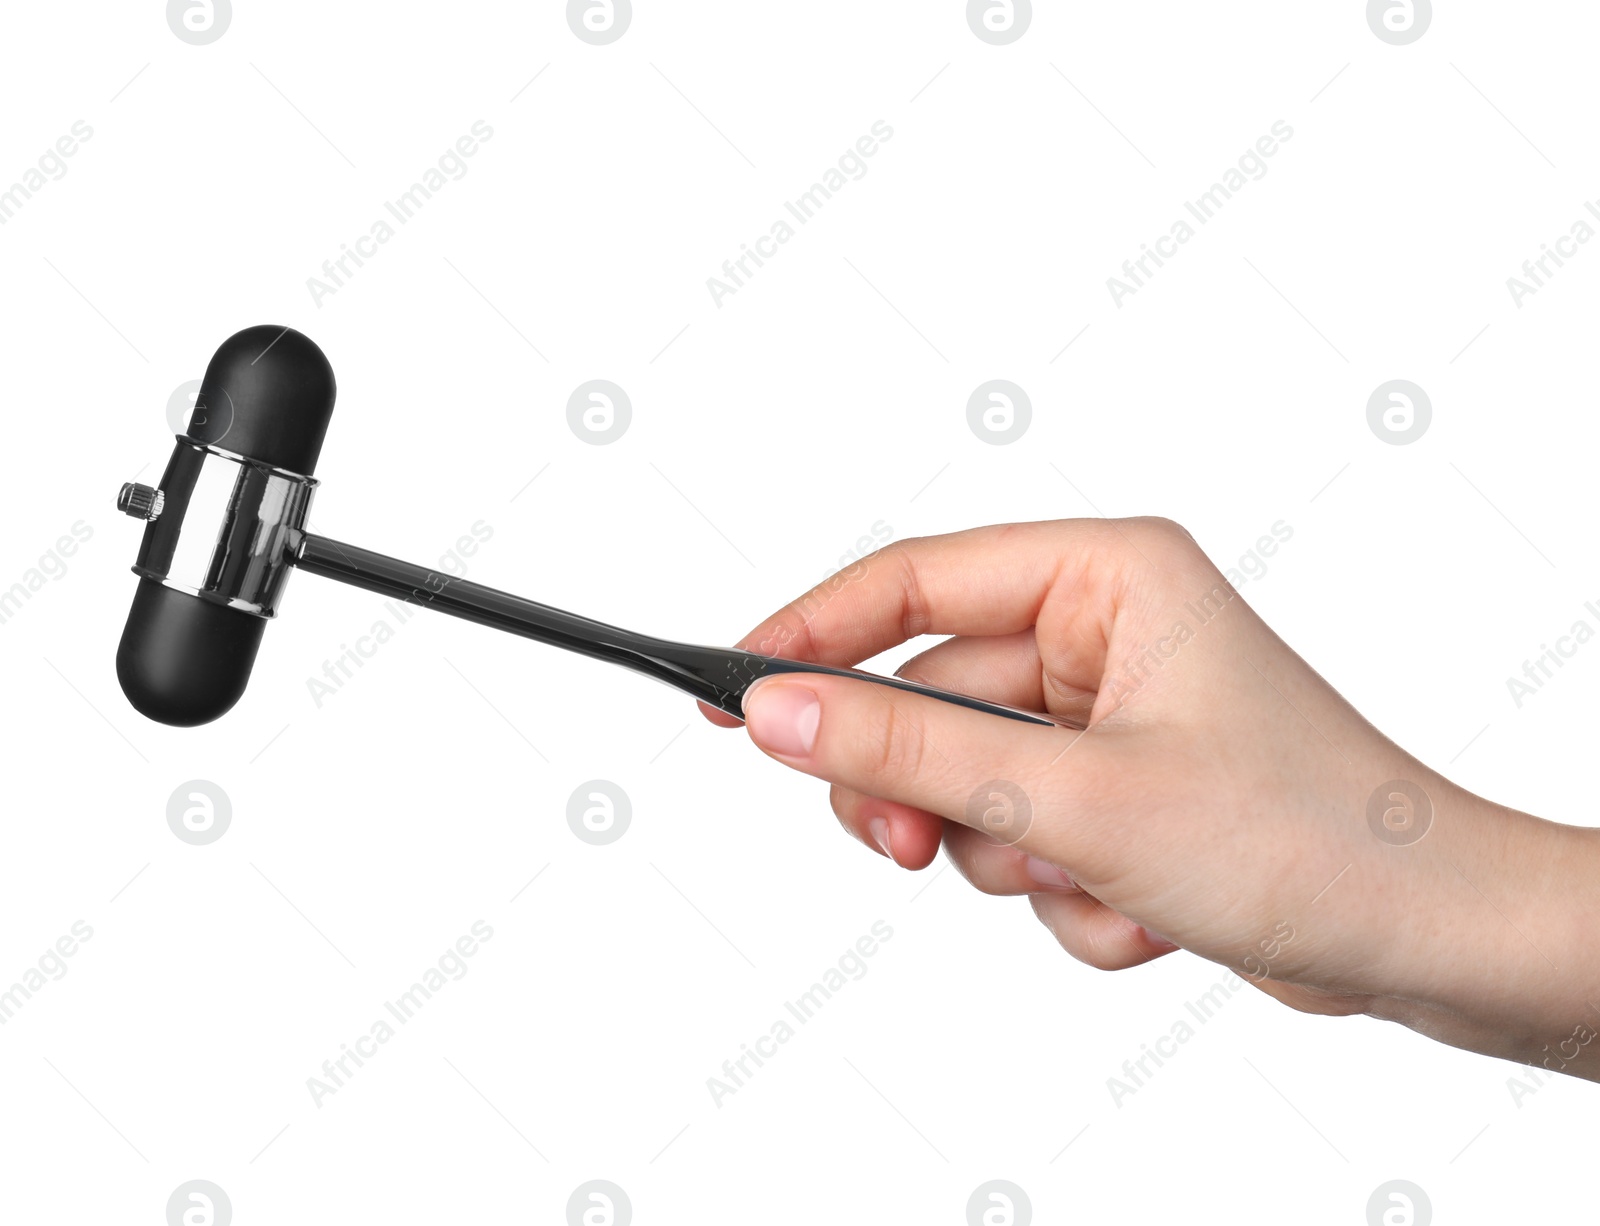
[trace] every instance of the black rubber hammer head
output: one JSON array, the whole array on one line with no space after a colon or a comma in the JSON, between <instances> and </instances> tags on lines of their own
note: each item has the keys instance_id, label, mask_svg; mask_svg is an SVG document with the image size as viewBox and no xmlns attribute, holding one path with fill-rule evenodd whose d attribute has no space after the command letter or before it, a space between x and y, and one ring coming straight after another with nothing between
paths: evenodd
<instances>
[{"instance_id":1,"label":"black rubber hammer head","mask_svg":"<svg viewBox=\"0 0 1600 1226\"><path fill-rule=\"evenodd\" d=\"M134 571L140 578L115 661L119 682L132 705L149 718L169 725L190 726L212 721L233 707L245 689L267 621L274 615L316 484L312 477L334 406L336 386L329 360L309 338L290 328L260 325L235 333L212 356L184 434L180 434L159 487L125 484L118 508L148 522Z\"/></svg>"}]
</instances>

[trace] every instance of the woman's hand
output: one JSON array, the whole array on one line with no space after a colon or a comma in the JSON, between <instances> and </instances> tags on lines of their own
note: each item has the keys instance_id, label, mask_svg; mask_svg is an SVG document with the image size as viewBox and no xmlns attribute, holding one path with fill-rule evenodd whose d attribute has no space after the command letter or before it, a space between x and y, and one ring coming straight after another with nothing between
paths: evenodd
<instances>
[{"instance_id":1,"label":"woman's hand","mask_svg":"<svg viewBox=\"0 0 1600 1226\"><path fill-rule=\"evenodd\" d=\"M1129 968L1180 947L1230 968L1282 1002L1309 1013L1364 1013L1399 1021L1447 1043L1600 1079L1598 959L1590 951L1596 832L1543 821L1481 800L1451 783L1384 738L1261 621L1181 527L1149 519L1015 524L893 544L787 606L740 644L766 654L851 666L921 634L952 635L899 670L913 680L1088 723L1086 732L1035 727L851 679L796 674L760 680L744 700L749 736L776 761L832 782L832 808L854 836L907 868L926 867L942 842L955 866L984 893L1029 895L1035 912L1069 954L1104 970Z\"/></svg>"}]
</instances>

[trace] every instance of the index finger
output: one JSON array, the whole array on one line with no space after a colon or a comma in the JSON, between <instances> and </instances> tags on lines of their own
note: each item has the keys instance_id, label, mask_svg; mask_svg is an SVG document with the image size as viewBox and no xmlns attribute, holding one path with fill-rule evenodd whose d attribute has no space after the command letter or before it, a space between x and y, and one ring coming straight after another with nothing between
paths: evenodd
<instances>
[{"instance_id":1,"label":"index finger","mask_svg":"<svg viewBox=\"0 0 1600 1226\"><path fill-rule=\"evenodd\" d=\"M1082 579L1086 554L1098 549L1077 550L1074 545L1098 546L1104 539L1103 521L1086 520L998 525L893 543L832 576L770 616L737 645L760 654L849 667L922 634L989 636L1015 633L1034 626L1049 593L1058 582Z\"/></svg>"}]
</instances>

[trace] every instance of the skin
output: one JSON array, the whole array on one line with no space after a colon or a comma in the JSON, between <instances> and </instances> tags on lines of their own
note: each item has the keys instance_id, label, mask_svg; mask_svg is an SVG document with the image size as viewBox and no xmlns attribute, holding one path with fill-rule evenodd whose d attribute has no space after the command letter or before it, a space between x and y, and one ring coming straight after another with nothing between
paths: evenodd
<instances>
[{"instance_id":1,"label":"skin","mask_svg":"<svg viewBox=\"0 0 1600 1226\"><path fill-rule=\"evenodd\" d=\"M922 634L952 636L908 662L898 675L1086 725L1085 731L1027 725L850 679L804 676L767 677L751 687L743 704L749 738L776 762L830 782L832 806L847 832L908 870L927 867L941 847L967 880L985 894L1023 896L1067 953L1096 968L1121 971L1181 949L1230 968L1262 991L1302 1013L1382 1017L1457 1047L1600 1081L1600 956L1593 952L1600 831L1551 822L1481 799L1443 777L1381 735L1255 614L1181 527L1161 519L1020 523L895 543L834 577L770 617L739 645L768 654L851 666ZM730 717L705 708L712 722L737 727Z\"/></svg>"}]
</instances>

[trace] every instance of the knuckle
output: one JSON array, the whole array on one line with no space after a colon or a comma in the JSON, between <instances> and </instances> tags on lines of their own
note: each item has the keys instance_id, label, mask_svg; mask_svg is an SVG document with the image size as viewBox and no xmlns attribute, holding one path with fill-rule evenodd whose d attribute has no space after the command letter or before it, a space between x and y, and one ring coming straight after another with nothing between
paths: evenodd
<instances>
[{"instance_id":1,"label":"knuckle","mask_svg":"<svg viewBox=\"0 0 1600 1226\"><path fill-rule=\"evenodd\" d=\"M1021 893L1030 893L1029 888L1025 882L1017 883L1014 866L998 862L988 865L992 871L986 872L979 870L968 876L969 882L982 894L995 897L1009 897Z\"/></svg>"},{"instance_id":2,"label":"knuckle","mask_svg":"<svg viewBox=\"0 0 1600 1226\"><path fill-rule=\"evenodd\" d=\"M947 856L960 874L972 887L982 894L996 896L1011 892L1002 889L994 874L986 871L987 860L985 854L987 845L978 840L959 836L964 827L947 833L945 841Z\"/></svg>"},{"instance_id":3,"label":"knuckle","mask_svg":"<svg viewBox=\"0 0 1600 1226\"><path fill-rule=\"evenodd\" d=\"M865 739L865 766L872 777L890 780L902 780L915 777L921 770L923 755L923 740L919 729L895 704L886 701L880 716Z\"/></svg>"},{"instance_id":4,"label":"knuckle","mask_svg":"<svg viewBox=\"0 0 1600 1226\"><path fill-rule=\"evenodd\" d=\"M1205 554L1191 533L1176 521L1159 516L1130 521L1140 539L1140 547L1148 552L1159 565L1188 573L1205 560Z\"/></svg>"},{"instance_id":5,"label":"knuckle","mask_svg":"<svg viewBox=\"0 0 1600 1226\"><path fill-rule=\"evenodd\" d=\"M1123 970L1149 962L1152 955L1145 931L1140 924L1121 912L1103 907L1087 927L1084 961L1100 970L1113 971Z\"/></svg>"},{"instance_id":6,"label":"knuckle","mask_svg":"<svg viewBox=\"0 0 1600 1226\"><path fill-rule=\"evenodd\" d=\"M999 883L973 870L973 866L962 866L958 865L964 877L971 886L981 894L993 897L1010 896L1024 891L1001 888Z\"/></svg>"},{"instance_id":7,"label":"knuckle","mask_svg":"<svg viewBox=\"0 0 1600 1226\"><path fill-rule=\"evenodd\" d=\"M926 596L922 589L916 561L924 538L911 538L885 547L872 557L895 567L895 573L901 587L901 638L908 640L918 637L927 632L930 620Z\"/></svg>"},{"instance_id":8,"label":"knuckle","mask_svg":"<svg viewBox=\"0 0 1600 1226\"><path fill-rule=\"evenodd\" d=\"M1184 526L1172 519L1156 516L1146 516L1114 521L1114 529L1122 545L1149 560L1161 562L1192 555L1200 551L1194 538Z\"/></svg>"},{"instance_id":9,"label":"knuckle","mask_svg":"<svg viewBox=\"0 0 1600 1226\"><path fill-rule=\"evenodd\" d=\"M1150 534L1155 539L1176 543L1193 543L1193 537L1181 524L1167 517L1156 516L1136 517L1131 522Z\"/></svg>"},{"instance_id":10,"label":"knuckle","mask_svg":"<svg viewBox=\"0 0 1600 1226\"><path fill-rule=\"evenodd\" d=\"M1059 896L1035 896L1030 899L1036 916L1044 925L1064 951L1076 960L1094 969L1105 971L1123 970L1144 960L1119 931L1116 924L1097 922L1105 916L1091 917L1089 922L1079 922L1080 917L1062 905Z\"/></svg>"},{"instance_id":11,"label":"knuckle","mask_svg":"<svg viewBox=\"0 0 1600 1226\"><path fill-rule=\"evenodd\" d=\"M1112 934L1109 925L1093 925L1084 933L1078 949L1072 952L1078 960L1095 969L1103 971L1125 970L1129 964L1130 952L1122 938Z\"/></svg>"},{"instance_id":12,"label":"knuckle","mask_svg":"<svg viewBox=\"0 0 1600 1226\"><path fill-rule=\"evenodd\" d=\"M911 565L910 555L922 546L923 539L915 536L892 541L865 555L859 560L858 565L864 568L874 568L888 565L900 570Z\"/></svg>"}]
</instances>

